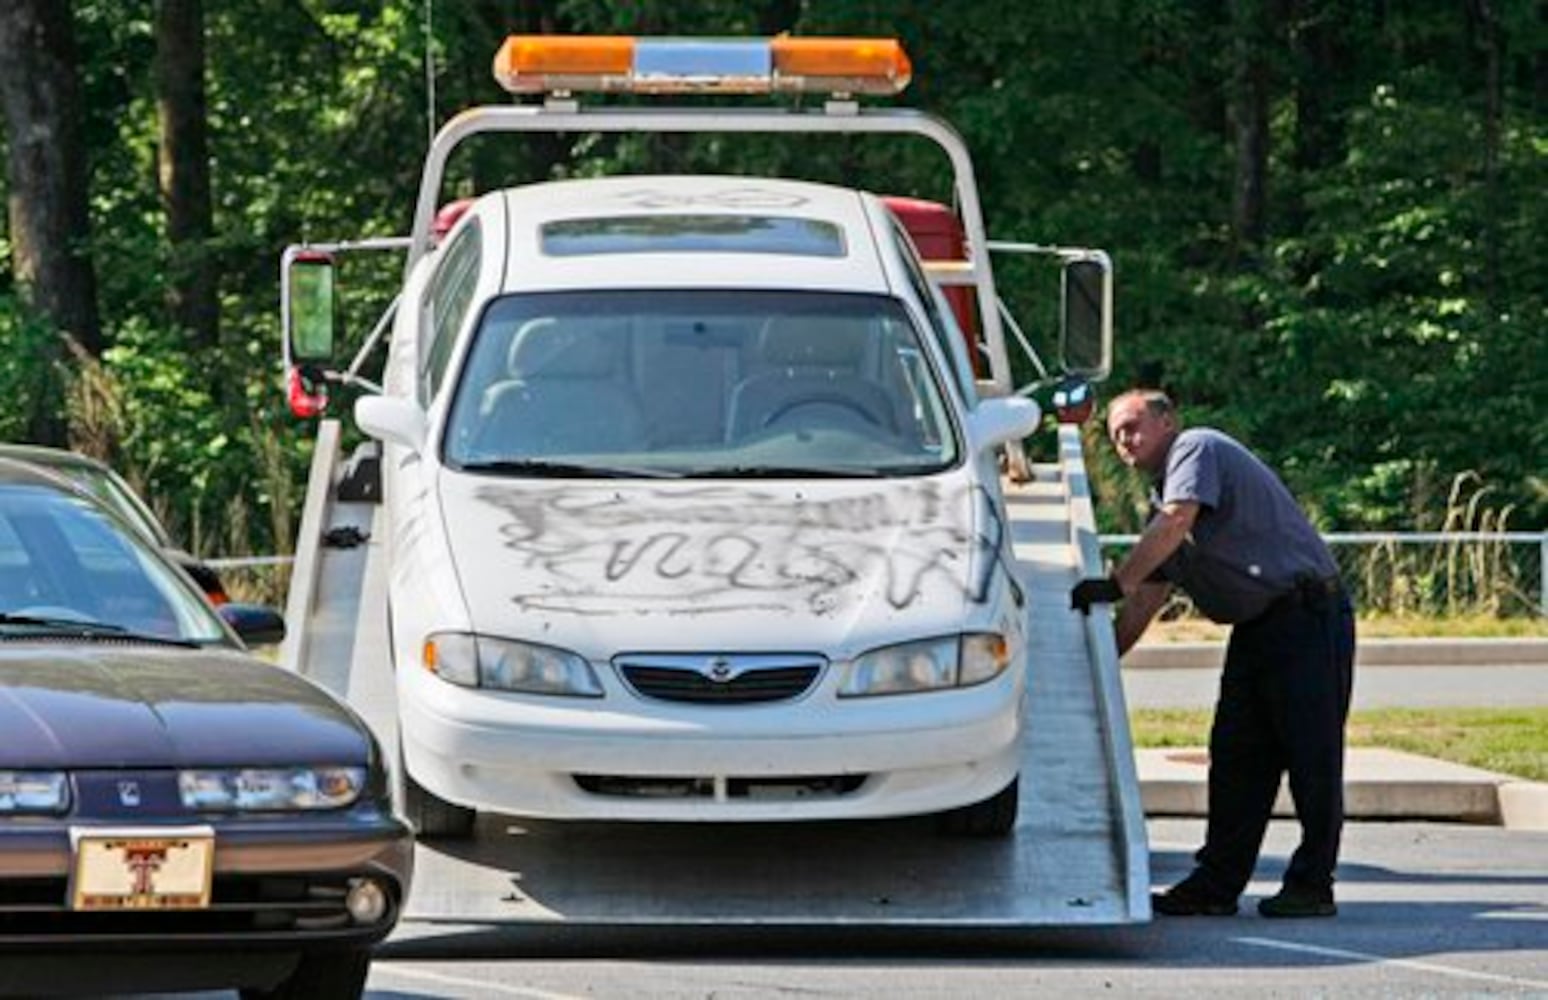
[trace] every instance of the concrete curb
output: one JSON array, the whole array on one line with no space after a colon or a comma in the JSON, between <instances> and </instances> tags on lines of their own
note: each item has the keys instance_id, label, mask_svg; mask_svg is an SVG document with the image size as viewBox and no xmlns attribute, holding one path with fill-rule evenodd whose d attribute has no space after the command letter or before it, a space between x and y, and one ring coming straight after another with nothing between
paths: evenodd
<instances>
[{"instance_id":1,"label":"concrete curb","mask_svg":"<svg viewBox=\"0 0 1548 1000\"><path fill-rule=\"evenodd\" d=\"M1548 783L1525 781L1506 775L1396 751L1367 748L1350 749L1346 764L1345 813L1350 819L1455 821L1498 825L1514 830L1548 830ZM1147 816L1207 816L1208 753L1199 747L1136 750L1142 802ZM1274 815L1287 817L1295 815L1287 789L1281 788Z\"/></svg>"},{"instance_id":2,"label":"concrete curb","mask_svg":"<svg viewBox=\"0 0 1548 1000\"><path fill-rule=\"evenodd\" d=\"M1532 638L1483 639L1362 639L1357 643L1356 664L1365 667L1389 666L1548 665L1548 640ZM1140 643L1123 658L1124 668L1218 668L1224 660L1224 642Z\"/></svg>"},{"instance_id":3,"label":"concrete curb","mask_svg":"<svg viewBox=\"0 0 1548 1000\"><path fill-rule=\"evenodd\" d=\"M1510 829L1548 831L1548 783L1511 780L1500 784L1497 788L1499 809L1502 825Z\"/></svg>"}]
</instances>

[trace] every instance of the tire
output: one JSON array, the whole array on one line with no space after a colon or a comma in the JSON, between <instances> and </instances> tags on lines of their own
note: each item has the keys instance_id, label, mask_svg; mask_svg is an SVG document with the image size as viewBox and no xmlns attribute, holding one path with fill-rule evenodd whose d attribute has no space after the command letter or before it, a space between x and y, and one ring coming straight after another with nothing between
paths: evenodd
<instances>
[{"instance_id":1,"label":"tire","mask_svg":"<svg viewBox=\"0 0 1548 1000\"><path fill-rule=\"evenodd\" d=\"M354 949L304 953L291 974L271 989L244 989L240 991L241 1000L356 1000L364 993L372 953L368 946Z\"/></svg>"},{"instance_id":2,"label":"tire","mask_svg":"<svg viewBox=\"0 0 1548 1000\"><path fill-rule=\"evenodd\" d=\"M1014 830L1019 808L1019 775L999 792L985 800L939 814L936 820L939 832L947 835L988 838L1001 838L1009 836Z\"/></svg>"},{"instance_id":3,"label":"tire","mask_svg":"<svg viewBox=\"0 0 1548 1000\"><path fill-rule=\"evenodd\" d=\"M472 835L477 815L476 810L449 802L436 796L419 785L408 773L400 742L398 758L398 785L401 791L400 809L419 837L427 839L466 839Z\"/></svg>"}]
</instances>

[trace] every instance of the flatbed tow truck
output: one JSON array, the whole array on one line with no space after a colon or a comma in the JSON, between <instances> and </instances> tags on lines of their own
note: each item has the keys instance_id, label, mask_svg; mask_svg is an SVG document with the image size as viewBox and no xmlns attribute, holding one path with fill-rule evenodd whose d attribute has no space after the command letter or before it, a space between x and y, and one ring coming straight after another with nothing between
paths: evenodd
<instances>
[{"instance_id":1,"label":"flatbed tow truck","mask_svg":"<svg viewBox=\"0 0 1548 1000\"><path fill-rule=\"evenodd\" d=\"M1013 575L1024 595L1026 688L1020 739L1021 809L1009 837L949 839L919 817L766 823L652 823L531 819L481 811L471 840L422 843L404 924L731 925L736 924L1013 927L1130 924L1150 919L1148 850L1111 621L1108 615L1071 613L1067 595L1075 579L1102 572L1078 423L1059 424L1057 461L1030 464L1016 440L1003 446L1001 486ZM327 384L372 386L358 374L391 325L397 300L346 369L330 371L332 324L317 322L316 307L332 312L333 255L361 250L407 252L406 281L434 246L446 162L468 137L493 133L727 133L908 135L934 143L951 161L960 253L924 262L971 338L981 399L1026 395L1055 381L1033 353L1038 382L1013 386L1005 335L1008 318L995 292L990 252L1048 253L1064 266L1065 372L1095 380L1105 375L1111 342L1111 271L1101 251L990 241L986 236L970 157L961 137L942 120L913 110L861 108L853 95L878 92L871 78L879 56L890 93L908 81L901 49L862 45L858 64L843 63L846 40L824 40L830 50L805 76L833 75L823 108L585 107L573 95L582 90L684 93L747 90L746 43L734 55L741 69L737 88L706 67L704 44L685 75L648 42L612 39L612 48L513 37L541 64L510 89L542 92L543 103L465 110L439 131L427 156L411 237L290 247L282 262L286 362L293 407L315 415ZM337 419L320 422L289 595L283 663L346 697L372 723L386 748L399 745L399 717L388 618L390 535L381 503L381 451L368 445L346 458ZM758 86L765 92L799 89L801 76L776 62ZM1070 381L1065 388L1072 409L1080 409L1085 385Z\"/></svg>"}]
</instances>

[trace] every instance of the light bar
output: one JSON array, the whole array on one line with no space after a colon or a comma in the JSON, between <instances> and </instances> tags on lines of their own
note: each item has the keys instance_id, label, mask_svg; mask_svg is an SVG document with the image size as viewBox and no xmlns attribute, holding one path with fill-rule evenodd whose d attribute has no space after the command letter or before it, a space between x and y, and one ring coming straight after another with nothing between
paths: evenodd
<instances>
[{"instance_id":1,"label":"light bar","mask_svg":"<svg viewBox=\"0 0 1548 1000\"><path fill-rule=\"evenodd\" d=\"M911 63L898 40L875 38L794 38L787 36L765 39L642 38L621 36L513 35L507 38L494 58L494 78L513 95L565 92L762 94L767 93L803 93L892 95L902 91L911 80Z\"/></svg>"}]
</instances>

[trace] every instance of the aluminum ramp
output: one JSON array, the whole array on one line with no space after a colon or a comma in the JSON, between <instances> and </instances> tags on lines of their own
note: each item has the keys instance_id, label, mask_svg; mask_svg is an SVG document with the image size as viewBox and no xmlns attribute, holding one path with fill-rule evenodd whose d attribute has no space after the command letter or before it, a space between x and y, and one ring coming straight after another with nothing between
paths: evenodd
<instances>
[{"instance_id":1,"label":"aluminum ramp","mask_svg":"<svg viewBox=\"0 0 1548 1000\"><path fill-rule=\"evenodd\" d=\"M1028 708L1020 821L1013 837L995 841L942 837L929 819L791 824L681 824L561 823L483 814L473 840L419 845L415 880L398 937L436 934L437 928L495 923L606 926L738 924L1021 927L1124 924L1150 919L1148 853L1110 623L1104 614L1086 619L1068 610L1068 593L1083 555L1095 572L1096 544L1077 431L1062 427L1060 463L1036 466L1034 481L1007 490L1014 549L1032 615ZM324 426L313 471L313 487L324 497L307 499L288 618L301 625L285 648L285 662L344 696L370 721L387 747L394 746L395 710L386 641L384 531L355 549L320 548L316 541L332 526L370 526L379 507L331 501L338 435Z\"/></svg>"}]
</instances>

